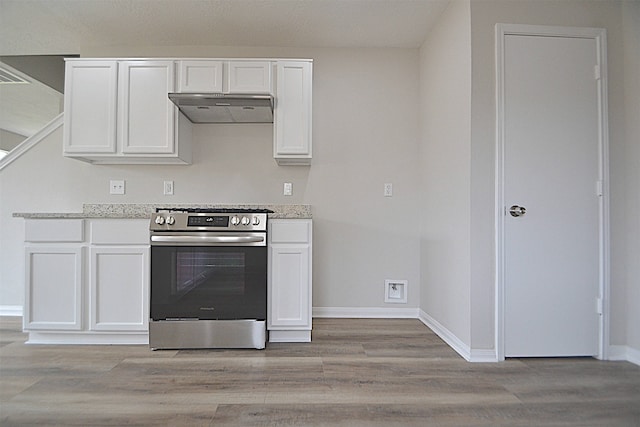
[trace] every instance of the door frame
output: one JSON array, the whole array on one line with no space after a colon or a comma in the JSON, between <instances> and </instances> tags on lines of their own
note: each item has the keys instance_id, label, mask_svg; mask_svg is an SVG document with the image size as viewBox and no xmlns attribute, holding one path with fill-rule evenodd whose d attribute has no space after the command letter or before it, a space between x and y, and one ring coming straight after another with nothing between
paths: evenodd
<instances>
[{"instance_id":1,"label":"door frame","mask_svg":"<svg viewBox=\"0 0 640 427\"><path fill-rule=\"evenodd\" d=\"M495 25L496 91L496 157L495 180L495 245L496 249L495 310L495 340L496 358L499 362L505 359L505 335L504 331L505 293L505 244L504 240L506 216L504 190L504 152L505 146L504 99L504 42L505 36L516 35L580 38L594 39L596 43L597 65L593 76L597 81L598 109L598 153L599 157L598 172L599 177L594 189L599 196L599 297L593 308L600 314L599 325L599 347L597 359L608 360L609 344L610 302L610 274L609 179L609 156L608 123L606 30L601 28L544 26L517 24L500 24Z\"/></svg>"}]
</instances>

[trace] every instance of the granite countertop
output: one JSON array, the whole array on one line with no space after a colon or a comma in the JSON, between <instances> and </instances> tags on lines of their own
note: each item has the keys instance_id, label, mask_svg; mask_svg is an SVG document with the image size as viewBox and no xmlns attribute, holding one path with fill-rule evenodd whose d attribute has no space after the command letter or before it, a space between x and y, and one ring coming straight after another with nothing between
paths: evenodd
<instances>
[{"instance_id":1,"label":"granite countertop","mask_svg":"<svg viewBox=\"0 0 640 427\"><path fill-rule=\"evenodd\" d=\"M130 219L141 218L148 219L156 208L183 208L187 207L200 208L233 208L256 209L267 209L275 211L269 215L269 219L312 219L311 205L274 205L266 204L262 205L252 204L84 204L82 212L55 213L51 212L17 213L13 213L13 217L21 217L31 219L84 219L99 218Z\"/></svg>"}]
</instances>

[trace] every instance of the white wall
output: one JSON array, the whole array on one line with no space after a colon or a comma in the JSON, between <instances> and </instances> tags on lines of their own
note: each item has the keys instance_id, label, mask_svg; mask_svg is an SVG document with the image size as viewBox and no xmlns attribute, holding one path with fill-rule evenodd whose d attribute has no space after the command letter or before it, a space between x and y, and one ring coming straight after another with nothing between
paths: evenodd
<instances>
[{"instance_id":1,"label":"white wall","mask_svg":"<svg viewBox=\"0 0 640 427\"><path fill-rule=\"evenodd\" d=\"M314 59L313 116L314 159L311 167L278 167L272 157L271 129L270 125L199 125L194 134L194 164L190 166L95 166L62 157L62 131L57 132L0 172L0 305L22 305L24 267L22 246L23 220L10 217L13 212L81 211L83 203L307 203L313 205L314 225L314 307L362 307L417 308L419 304L419 255L417 187L418 163L418 49L331 49L163 48L109 48L83 51L83 56L142 57L164 56L241 57L302 57ZM388 279L408 279L408 304L384 305L383 284ZM127 193L123 196L108 195L108 179L126 179ZM175 180L175 196L162 196L162 180ZM293 182L293 197L282 196L282 182ZM383 198L383 183L394 183L394 197Z\"/></svg>"},{"instance_id":2,"label":"white wall","mask_svg":"<svg viewBox=\"0 0 640 427\"><path fill-rule=\"evenodd\" d=\"M421 48L421 119L423 126L421 148L421 210L424 214L421 247L421 308L442 324L473 350L494 349L495 277L494 211L495 183L495 51L494 28L496 23L514 23L544 25L604 27L608 33L611 217L611 344L627 345L636 350L640 348L640 315L637 309L640 304L640 222L637 214L640 203L639 106L638 55L640 51L638 11L640 2L625 2L568 0L553 2L497 0L476 1L471 0L470 37L464 23L469 20L465 2L452 2ZM472 69L470 95L464 72ZM464 51L472 56L471 66L465 62ZM471 49L464 45L465 38L470 38ZM463 202L464 194L470 195L470 200ZM448 205L458 209L447 211Z\"/></svg>"},{"instance_id":3,"label":"white wall","mask_svg":"<svg viewBox=\"0 0 640 427\"><path fill-rule=\"evenodd\" d=\"M611 172L611 285L611 342L640 350L640 225L637 213L640 205L640 133L639 76L638 2L565 0L541 2L534 0L471 0L469 19L464 2L451 5L420 51L396 49L271 49L219 47L107 47L86 49L82 56L314 57L314 164L309 168L278 168L270 157L270 137L255 128L238 133L221 125L198 129L194 166L92 166L61 157L61 131L0 172L0 305L22 304L22 220L10 218L13 211L79 211L83 202L159 202L167 200L161 193L161 180L174 178L177 190L170 202L228 202L311 203L315 208L314 307L383 307L383 279L409 279L409 307L421 307L432 313L474 350L494 347L494 192L495 108L494 23L605 27L608 33L609 101ZM123 197L107 195L109 178L127 178L129 193ZM228 171L235 176L222 191L193 181L223 178ZM246 176L239 173L238 143L244 148L251 166ZM294 197L280 196L283 181L294 182ZM394 198L382 198L382 183L394 183ZM472 59L470 89L464 76L470 54ZM438 257L455 272L444 268L432 257ZM456 67L448 80L445 67ZM471 53L465 45L464 38L471 38ZM457 207L449 213L442 203ZM420 270L424 278L418 287Z\"/></svg>"},{"instance_id":4,"label":"white wall","mask_svg":"<svg viewBox=\"0 0 640 427\"><path fill-rule=\"evenodd\" d=\"M421 277L421 294L420 307L427 314L468 346L471 344L470 330L470 221L471 217L470 194L470 183L471 148L470 143L471 69L470 18L470 1L452 1L428 36L420 51L421 109L421 122L422 126L420 159Z\"/></svg>"},{"instance_id":5,"label":"white wall","mask_svg":"<svg viewBox=\"0 0 640 427\"><path fill-rule=\"evenodd\" d=\"M622 209L625 216L624 227L626 242L624 262L626 267L625 278L626 287L623 301L626 301L626 331L624 339L617 342L625 344L640 354L640 216L640 77L640 1L625 1L622 10L624 66L624 87L625 125L624 168L625 176L624 183L626 187L624 199L626 204Z\"/></svg>"},{"instance_id":6,"label":"white wall","mask_svg":"<svg viewBox=\"0 0 640 427\"><path fill-rule=\"evenodd\" d=\"M473 213L471 226L472 328L472 348L492 348L494 343L494 271L495 253L493 220L494 216L495 93L494 38L495 23L513 23L543 25L601 27L607 29L608 45L608 66L611 190L611 342L616 345L634 341L626 336L627 297L631 291L637 296L640 280L637 269L630 276L625 264L630 261L627 253L637 254L638 240L629 240L628 232L633 229L637 216L629 218L625 212L625 199L629 197L636 201L640 186L637 172L629 169L632 165L626 157L630 152L637 153L637 129L634 139L625 139L624 106L625 95L621 25L622 17L620 2L604 0L587 1L571 0L548 2L525 0L516 2L508 0L471 1L472 79L471 204ZM629 47L638 51L637 42ZM630 32L637 31L637 25Z\"/></svg>"}]
</instances>

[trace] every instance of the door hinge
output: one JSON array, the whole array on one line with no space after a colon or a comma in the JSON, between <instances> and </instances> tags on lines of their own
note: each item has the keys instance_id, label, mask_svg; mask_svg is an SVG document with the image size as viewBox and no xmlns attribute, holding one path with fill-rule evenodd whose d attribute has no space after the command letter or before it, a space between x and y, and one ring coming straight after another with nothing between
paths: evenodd
<instances>
[{"instance_id":1,"label":"door hinge","mask_svg":"<svg viewBox=\"0 0 640 427\"><path fill-rule=\"evenodd\" d=\"M594 79L596 80L600 80L601 76L601 70L600 65L595 65L594 68Z\"/></svg>"},{"instance_id":2,"label":"door hinge","mask_svg":"<svg viewBox=\"0 0 640 427\"><path fill-rule=\"evenodd\" d=\"M604 184L602 180L598 180L596 183L596 194L598 197L602 197L604 194Z\"/></svg>"},{"instance_id":3,"label":"door hinge","mask_svg":"<svg viewBox=\"0 0 640 427\"><path fill-rule=\"evenodd\" d=\"M597 314L602 315L603 313L603 299L601 298L597 298L596 301L596 310Z\"/></svg>"}]
</instances>

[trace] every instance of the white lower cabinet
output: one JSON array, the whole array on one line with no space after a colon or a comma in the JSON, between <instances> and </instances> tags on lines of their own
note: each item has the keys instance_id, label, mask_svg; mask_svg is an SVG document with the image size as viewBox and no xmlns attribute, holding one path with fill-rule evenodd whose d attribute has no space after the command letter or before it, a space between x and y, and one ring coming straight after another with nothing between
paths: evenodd
<instances>
[{"instance_id":1,"label":"white lower cabinet","mask_svg":"<svg viewBox=\"0 0 640 427\"><path fill-rule=\"evenodd\" d=\"M27 330L52 330L77 331L82 329L82 295L83 249L80 245L62 245L41 244L26 247L26 289L24 327Z\"/></svg>"},{"instance_id":2,"label":"white lower cabinet","mask_svg":"<svg viewBox=\"0 0 640 427\"><path fill-rule=\"evenodd\" d=\"M149 261L148 219L120 219L116 220L98 219L39 219L35 220L27 219L25 224L26 234L26 285L24 329L29 332L29 343L75 344L148 344Z\"/></svg>"},{"instance_id":3,"label":"white lower cabinet","mask_svg":"<svg viewBox=\"0 0 640 427\"><path fill-rule=\"evenodd\" d=\"M26 290L24 316L24 328L29 334L28 342L38 344L148 344L150 265L150 251L147 219L25 219ZM312 219L271 219L269 224L268 269L268 305L267 322L270 342L311 342L312 318Z\"/></svg>"},{"instance_id":4,"label":"white lower cabinet","mask_svg":"<svg viewBox=\"0 0 640 427\"><path fill-rule=\"evenodd\" d=\"M312 251L312 220L284 219L276 219L269 222L269 245L268 316L269 342L311 342L312 318L312 295L311 291L312 281L311 257Z\"/></svg>"},{"instance_id":5,"label":"white lower cabinet","mask_svg":"<svg viewBox=\"0 0 640 427\"><path fill-rule=\"evenodd\" d=\"M90 329L96 331L147 331L149 314L149 295L148 291L149 275L149 247L135 247L117 246L115 247L92 247L90 253Z\"/></svg>"}]
</instances>

